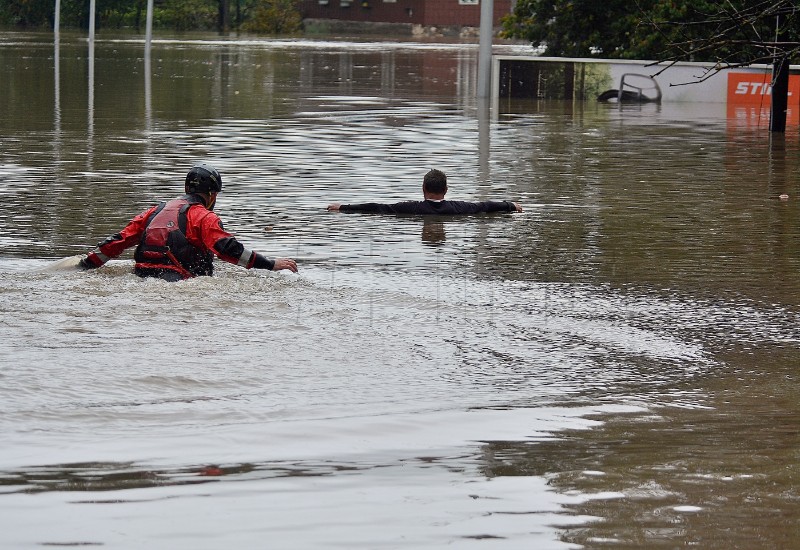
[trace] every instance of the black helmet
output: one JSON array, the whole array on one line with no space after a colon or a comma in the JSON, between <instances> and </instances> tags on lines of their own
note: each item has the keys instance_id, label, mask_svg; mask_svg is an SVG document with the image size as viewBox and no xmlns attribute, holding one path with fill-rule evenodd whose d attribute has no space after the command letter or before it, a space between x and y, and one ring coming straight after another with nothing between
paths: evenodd
<instances>
[{"instance_id":1,"label":"black helmet","mask_svg":"<svg viewBox=\"0 0 800 550\"><path fill-rule=\"evenodd\" d=\"M197 193L220 192L222 188L222 180L218 171L213 166L203 163L194 166L189 172L186 177L185 184L185 189L186 193Z\"/></svg>"}]
</instances>

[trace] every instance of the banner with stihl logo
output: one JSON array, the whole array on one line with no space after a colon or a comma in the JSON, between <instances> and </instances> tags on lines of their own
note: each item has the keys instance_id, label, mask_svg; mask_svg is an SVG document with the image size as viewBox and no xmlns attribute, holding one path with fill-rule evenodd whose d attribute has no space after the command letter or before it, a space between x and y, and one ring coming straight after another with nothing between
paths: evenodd
<instances>
[{"instance_id":1,"label":"banner with stihl logo","mask_svg":"<svg viewBox=\"0 0 800 550\"><path fill-rule=\"evenodd\" d=\"M766 72L761 74L757 73L729 72L727 86L727 99L728 105L752 105L769 106L771 102L771 74ZM788 103L790 108L800 104L800 75L789 75L789 86Z\"/></svg>"},{"instance_id":2,"label":"banner with stihl logo","mask_svg":"<svg viewBox=\"0 0 800 550\"><path fill-rule=\"evenodd\" d=\"M727 115L729 122L739 127L763 127L769 125L771 102L771 73L741 72L729 72L727 86ZM797 126L800 121L800 74L789 74L789 90L786 122L787 126Z\"/></svg>"}]
</instances>

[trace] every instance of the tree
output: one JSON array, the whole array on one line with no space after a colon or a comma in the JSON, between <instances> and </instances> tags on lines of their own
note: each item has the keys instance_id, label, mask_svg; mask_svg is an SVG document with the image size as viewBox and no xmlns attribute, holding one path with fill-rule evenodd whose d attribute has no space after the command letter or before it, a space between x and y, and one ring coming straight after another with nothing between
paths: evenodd
<instances>
[{"instance_id":1,"label":"tree","mask_svg":"<svg viewBox=\"0 0 800 550\"><path fill-rule=\"evenodd\" d=\"M302 17L297 8L297 0L154 0L153 23L155 28L180 30L209 30L216 29L226 33L233 27L238 29L246 26L248 31L277 34L298 32L302 26ZM0 24L24 28L43 27L53 27L55 0L0 0ZM140 31L148 0L96 0L96 24L98 28L133 28ZM60 27L65 28L88 28L90 0L61 0ZM231 10L235 10L235 21L231 21Z\"/></svg>"},{"instance_id":2,"label":"tree","mask_svg":"<svg viewBox=\"0 0 800 550\"><path fill-rule=\"evenodd\" d=\"M229 0L219 0L219 5L218 32L226 32L230 29L229 8Z\"/></svg>"},{"instance_id":3,"label":"tree","mask_svg":"<svg viewBox=\"0 0 800 550\"><path fill-rule=\"evenodd\" d=\"M770 63L777 57L790 59L798 56L800 50L800 3L796 0L762 0L682 1L658 0L643 12L644 24L639 26L637 37L651 53L651 57L664 61L694 60L701 61L712 61L725 68L739 67L760 63Z\"/></svg>"},{"instance_id":4,"label":"tree","mask_svg":"<svg viewBox=\"0 0 800 550\"><path fill-rule=\"evenodd\" d=\"M250 32L272 34L290 34L299 32L302 28L302 17L296 6L297 0L259 0L255 6L251 17L242 26L242 30Z\"/></svg>"},{"instance_id":5,"label":"tree","mask_svg":"<svg viewBox=\"0 0 800 550\"><path fill-rule=\"evenodd\" d=\"M513 12L502 20L503 36L511 38L523 38L531 41L535 47L544 48L543 55L573 57L634 58L642 54L631 43L637 27L643 20L643 11L629 0L606 0L602 2L595 0L518 0Z\"/></svg>"},{"instance_id":6,"label":"tree","mask_svg":"<svg viewBox=\"0 0 800 550\"><path fill-rule=\"evenodd\" d=\"M52 18L54 9L52 1L46 0L8 0L0 5L0 22L6 22L15 26L28 27L42 26L47 25Z\"/></svg>"},{"instance_id":7,"label":"tree","mask_svg":"<svg viewBox=\"0 0 800 550\"><path fill-rule=\"evenodd\" d=\"M639 59L665 61L693 60L718 62L728 67L771 62L776 55L790 58L797 57L800 49L800 0L632 0L518 0L514 12L503 19L503 34L507 37L528 39L536 47L543 47L544 55ZM776 20L781 17L780 29L776 29Z\"/></svg>"},{"instance_id":8,"label":"tree","mask_svg":"<svg viewBox=\"0 0 800 550\"><path fill-rule=\"evenodd\" d=\"M773 65L770 131L785 132L788 95L789 63L800 55L800 3L796 0L736 0L697 2L685 2L681 10L675 10L676 2L661 0L650 10L648 22L664 45L658 57L661 61L674 62L688 60L714 61L715 65L697 80L702 81L722 70L761 63Z\"/></svg>"}]
</instances>

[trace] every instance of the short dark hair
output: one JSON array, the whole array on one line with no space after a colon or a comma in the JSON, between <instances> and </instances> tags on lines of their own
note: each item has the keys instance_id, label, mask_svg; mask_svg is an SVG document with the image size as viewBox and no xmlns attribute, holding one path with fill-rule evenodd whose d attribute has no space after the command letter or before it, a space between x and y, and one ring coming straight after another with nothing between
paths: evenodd
<instances>
[{"instance_id":1,"label":"short dark hair","mask_svg":"<svg viewBox=\"0 0 800 550\"><path fill-rule=\"evenodd\" d=\"M442 194L447 191L447 177L445 173L436 169L432 169L424 176L423 183L423 189L429 193Z\"/></svg>"}]
</instances>

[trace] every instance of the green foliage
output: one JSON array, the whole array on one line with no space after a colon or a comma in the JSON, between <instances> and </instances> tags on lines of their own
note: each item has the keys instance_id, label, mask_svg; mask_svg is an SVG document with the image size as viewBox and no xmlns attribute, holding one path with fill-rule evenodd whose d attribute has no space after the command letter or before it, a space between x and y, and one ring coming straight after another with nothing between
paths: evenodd
<instances>
[{"instance_id":1,"label":"green foliage","mask_svg":"<svg viewBox=\"0 0 800 550\"><path fill-rule=\"evenodd\" d=\"M218 28L220 5L228 6L231 12L231 20L234 25L250 32L277 34L298 32L302 27L302 19L296 5L296 0L198 0L154 0L153 27L177 30L210 30ZM55 0L0 0L0 24L26 28L43 27L53 27ZM141 31L146 17L147 0L96 0L96 24L98 28L134 28ZM88 28L90 0L61 0L60 25L65 28Z\"/></svg>"},{"instance_id":2,"label":"green foliage","mask_svg":"<svg viewBox=\"0 0 800 550\"><path fill-rule=\"evenodd\" d=\"M61 7L60 24L64 27L71 27L88 28L89 22L89 0L62 0Z\"/></svg>"},{"instance_id":3,"label":"green foliage","mask_svg":"<svg viewBox=\"0 0 800 550\"><path fill-rule=\"evenodd\" d=\"M632 34L641 20L641 14L630 0L606 0L602 2L595 0L518 0L514 11L502 21L504 36L508 37L528 39L536 46L544 47L544 54L552 56L617 58L622 57L635 57L639 53L632 50Z\"/></svg>"},{"instance_id":4,"label":"green foliage","mask_svg":"<svg viewBox=\"0 0 800 550\"><path fill-rule=\"evenodd\" d=\"M55 0L0 0L0 23L13 26L29 28L34 27L52 27L55 17ZM135 16L136 12L143 10L147 0L96 0L96 23L98 27L118 27L124 25ZM88 28L90 0L61 0L60 24L64 27L71 27Z\"/></svg>"},{"instance_id":5,"label":"green foliage","mask_svg":"<svg viewBox=\"0 0 800 550\"><path fill-rule=\"evenodd\" d=\"M618 0L518 0L514 12L502 20L504 36L530 40L534 46L543 47L545 55L557 56L715 61L728 64L744 64L748 62L768 62L772 55L776 32L776 15L781 14L782 50L797 58L800 38L800 7L797 0Z\"/></svg>"},{"instance_id":6,"label":"green foliage","mask_svg":"<svg viewBox=\"0 0 800 550\"><path fill-rule=\"evenodd\" d=\"M731 65L761 62L769 63L777 52L797 53L797 42L800 37L800 6L796 0L659 0L646 12L646 31L639 34L640 40L661 59L684 59L702 61L713 61ZM775 41L783 43L775 49Z\"/></svg>"},{"instance_id":7,"label":"green foliage","mask_svg":"<svg viewBox=\"0 0 800 550\"><path fill-rule=\"evenodd\" d=\"M252 11L252 15L242 26L242 30L249 32L268 34L290 34L299 32L302 28L302 17L297 8L297 0L259 0Z\"/></svg>"},{"instance_id":8,"label":"green foliage","mask_svg":"<svg viewBox=\"0 0 800 550\"><path fill-rule=\"evenodd\" d=\"M27 27L47 26L52 20L54 9L54 0L5 0L0 3L0 22L9 25Z\"/></svg>"},{"instance_id":9,"label":"green foliage","mask_svg":"<svg viewBox=\"0 0 800 550\"><path fill-rule=\"evenodd\" d=\"M214 0L166 0L159 9L154 9L154 26L169 28L182 31L189 30L212 30L216 28L219 14L219 3Z\"/></svg>"}]
</instances>

